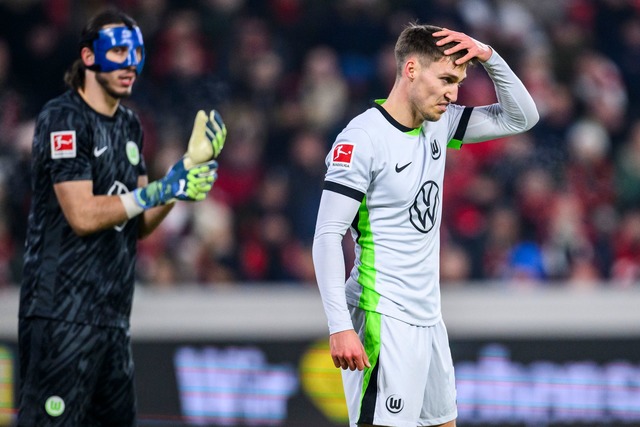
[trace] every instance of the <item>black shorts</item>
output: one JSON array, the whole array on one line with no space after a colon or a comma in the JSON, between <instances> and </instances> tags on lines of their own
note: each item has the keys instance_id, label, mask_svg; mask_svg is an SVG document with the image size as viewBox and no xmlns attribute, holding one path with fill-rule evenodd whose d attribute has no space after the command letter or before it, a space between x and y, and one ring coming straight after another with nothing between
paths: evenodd
<instances>
[{"instance_id":1,"label":"black shorts","mask_svg":"<svg viewBox=\"0 0 640 427\"><path fill-rule=\"evenodd\" d=\"M99 327L39 318L19 320L20 386L20 399L17 427L42 427L53 426L76 427L120 427L135 426L136 408L134 385L134 369L128 329Z\"/></svg>"}]
</instances>

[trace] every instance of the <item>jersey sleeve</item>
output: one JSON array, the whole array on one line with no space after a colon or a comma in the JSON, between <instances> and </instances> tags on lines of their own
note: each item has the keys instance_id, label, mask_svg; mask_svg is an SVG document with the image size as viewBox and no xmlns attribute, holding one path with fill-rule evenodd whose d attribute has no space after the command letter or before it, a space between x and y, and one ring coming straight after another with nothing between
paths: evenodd
<instances>
[{"instance_id":1,"label":"jersey sleeve","mask_svg":"<svg viewBox=\"0 0 640 427\"><path fill-rule=\"evenodd\" d=\"M353 328L346 301L345 290L345 265L342 247L342 239L355 217L372 179L373 149L370 137L362 128L347 128L339 135L326 159L327 171L316 223L313 247L313 261L324 310L328 320L330 334Z\"/></svg>"},{"instance_id":2,"label":"jersey sleeve","mask_svg":"<svg viewBox=\"0 0 640 427\"><path fill-rule=\"evenodd\" d=\"M524 85L500 55L495 50L489 60L482 64L494 84L498 102L491 105L474 107L461 107L459 121L456 132L448 146L458 148L462 143L479 142L515 134L523 132L533 127L540 118L534 101Z\"/></svg>"},{"instance_id":3,"label":"jersey sleeve","mask_svg":"<svg viewBox=\"0 0 640 427\"><path fill-rule=\"evenodd\" d=\"M316 230L312 249L313 263L324 310L328 321L329 330L331 334L353 328L347 305L345 293L345 265L342 247L342 239L353 220L361 203L349 196L325 189L321 198L316 225Z\"/></svg>"},{"instance_id":4,"label":"jersey sleeve","mask_svg":"<svg viewBox=\"0 0 640 427\"><path fill-rule=\"evenodd\" d=\"M35 144L34 149L46 164L49 164L49 172L53 184L67 181L84 180L92 180L91 165L91 149L93 145L86 123L82 115L72 109L58 107L46 110L40 115L37 125Z\"/></svg>"},{"instance_id":5,"label":"jersey sleeve","mask_svg":"<svg viewBox=\"0 0 640 427\"><path fill-rule=\"evenodd\" d=\"M351 128L343 131L337 138L331 150L326 159L327 172L325 176L325 188L333 186L329 183L334 183L344 187L345 191L349 189L354 190L358 193L364 194L369 186L372 178L372 166L374 157L372 144L368 135L363 129L355 128ZM346 195L351 197L350 193Z\"/></svg>"}]
</instances>

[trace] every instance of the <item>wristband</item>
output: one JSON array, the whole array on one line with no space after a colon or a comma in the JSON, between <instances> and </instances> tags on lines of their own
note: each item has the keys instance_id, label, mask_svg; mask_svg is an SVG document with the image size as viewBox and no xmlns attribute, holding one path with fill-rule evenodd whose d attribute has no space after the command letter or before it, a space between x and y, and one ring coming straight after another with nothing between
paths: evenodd
<instances>
[{"instance_id":1,"label":"wristband","mask_svg":"<svg viewBox=\"0 0 640 427\"><path fill-rule=\"evenodd\" d=\"M137 203L133 191L128 193L122 194L119 196L121 200L127 215L128 219L130 219L142 213L145 209L141 205Z\"/></svg>"}]
</instances>

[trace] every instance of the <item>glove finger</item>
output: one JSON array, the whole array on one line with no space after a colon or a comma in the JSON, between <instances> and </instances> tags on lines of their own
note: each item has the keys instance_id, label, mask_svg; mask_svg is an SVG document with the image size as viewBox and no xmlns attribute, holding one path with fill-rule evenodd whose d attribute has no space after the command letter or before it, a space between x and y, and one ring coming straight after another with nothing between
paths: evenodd
<instances>
[{"instance_id":1,"label":"glove finger","mask_svg":"<svg viewBox=\"0 0 640 427\"><path fill-rule=\"evenodd\" d=\"M201 180L208 182L214 182L217 177L217 173L214 169L210 171L204 172L197 175L197 177Z\"/></svg>"},{"instance_id":2,"label":"glove finger","mask_svg":"<svg viewBox=\"0 0 640 427\"><path fill-rule=\"evenodd\" d=\"M199 110L196 114L194 121L194 128L198 127L199 126L205 125L208 120L207 113L203 110Z\"/></svg>"},{"instance_id":3,"label":"glove finger","mask_svg":"<svg viewBox=\"0 0 640 427\"><path fill-rule=\"evenodd\" d=\"M215 142L219 142L224 145L224 140L226 139L227 131L225 123L220 124L216 121L209 120L207 123L206 134L209 139Z\"/></svg>"},{"instance_id":4,"label":"glove finger","mask_svg":"<svg viewBox=\"0 0 640 427\"><path fill-rule=\"evenodd\" d=\"M200 178L196 180L191 180L188 185L189 190L199 191L203 188L207 188L208 186L212 186L215 181L214 177L213 176L209 176L209 177Z\"/></svg>"},{"instance_id":5,"label":"glove finger","mask_svg":"<svg viewBox=\"0 0 640 427\"><path fill-rule=\"evenodd\" d=\"M211 183L206 183L208 184L203 184L197 187L197 192L200 193L208 193L213 188L213 184Z\"/></svg>"},{"instance_id":6,"label":"glove finger","mask_svg":"<svg viewBox=\"0 0 640 427\"><path fill-rule=\"evenodd\" d=\"M213 184L209 183L201 185L200 185L194 188L191 194L193 199L203 199L211 190L213 186Z\"/></svg>"},{"instance_id":7,"label":"glove finger","mask_svg":"<svg viewBox=\"0 0 640 427\"><path fill-rule=\"evenodd\" d=\"M227 135L227 129L222 119L222 117L216 110L212 110L209 115L209 119L208 123L214 132L216 140L212 139L213 144L215 153L215 157L217 157L222 149Z\"/></svg>"},{"instance_id":8,"label":"glove finger","mask_svg":"<svg viewBox=\"0 0 640 427\"><path fill-rule=\"evenodd\" d=\"M213 175L217 170L218 163L214 160L194 166L190 172L193 172L194 175L200 177L204 177Z\"/></svg>"},{"instance_id":9,"label":"glove finger","mask_svg":"<svg viewBox=\"0 0 640 427\"><path fill-rule=\"evenodd\" d=\"M209 160L209 161L193 165L188 171L190 173L197 174L195 173L205 172L213 169L217 169L218 165L216 161L214 160Z\"/></svg>"},{"instance_id":10,"label":"glove finger","mask_svg":"<svg viewBox=\"0 0 640 427\"><path fill-rule=\"evenodd\" d=\"M213 175L209 176L208 176L198 179L196 182L195 179L192 183L195 189L196 188L203 188L207 186L212 186L215 181L215 177Z\"/></svg>"},{"instance_id":11,"label":"glove finger","mask_svg":"<svg viewBox=\"0 0 640 427\"><path fill-rule=\"evenodd\" d=\"M192 199L192 201L201 201L205 199L207 194L207 193L198 192Z\"/></svg>"},{"instance_id":12,"label":"glove finger","mask_svg":"<svg viewBox=\"0 0 640 427\"><path fill-rule=\"evenodd\" d=\"M198 188L201 186L213 185L213 184L217 178L217 175L215 171L211 171L206 173L201 174L193 175L189 178L187 186L190 188Z\"/></svg>"},{"instance_id":13,"label":"glove finger","mask_svg":"<svg viewBox=\"0 0 640 427\"><path fill-rule=\"evenodd\" d=\"M213 184L207 183L200 185L190 185L188 190L186 193L186 200L201 200L205 198L207 194L211 191Z\"/></svg>"},{"instance_id":14,"label":"glove finger","mask_svg":"<svg viewBox=\"0 0 640 427\"><path fill-rule=\"evenodd\" d=\"M195 165L195 167L200 168L206 168L209 170L216 169L218 168L218 164L216 160L209 160L209 161Z\"/></svg>"},{"instance_id":15,"label":"glove finger","mask_svg":"<svg viewBox=\"0 0 640 427\"><path fill-rule=\"evenodd\" d=\"M227 127L223 123L222 116L216 111L218 110L213 110L210 112L209 119L212 124L214 123L217 124L218 128L222 129Z\"/></svg>"},{"instance_id":16,"label":"glove finger","mask_svg":"<svg viewBox=\"0 0 640 427\"><path fill-rule=\"evenodd\" d=\"M215 141L217 137L217 134L218 130L214 128L212 123L209 120L206 125L205 131L205 135L208 140L211 141Z\"/></svg>"},{"instance_id":17,"label":"glove finger","mask_svg":"<svg viewBox=\"0 0 640 427\"><path fill-rule=\"evenodd\" d=\"M196 115L194 122L192 133L192 140L194 136L202 135L206 131L208 122L208 118L204 110L199 110Z\"/></svg>"}]
</instances>

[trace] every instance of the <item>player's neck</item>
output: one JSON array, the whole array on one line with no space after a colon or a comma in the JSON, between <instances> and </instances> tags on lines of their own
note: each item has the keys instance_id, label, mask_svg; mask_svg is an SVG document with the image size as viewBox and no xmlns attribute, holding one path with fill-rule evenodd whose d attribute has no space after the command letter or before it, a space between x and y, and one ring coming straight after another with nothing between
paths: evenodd
<instances>
[{"instance_id":1,"label":"player's neck","mask_svg":"<svg viewBox=\"0 0 640 427\"><path fill-rule=\"evenodd\" d=\"M420 127L422 121L413 114L410 106L410 102L406 92L402 87L402 83L396 83L389 94L387 100L381 105L396 121L402 125L412 129Z\"/></svg>"},{"instance_id":2,"label":"player's neck","mask_svg":"<svg viewBox=\"0 0 640 427\"><path fill-rule=\"evenodd\" d=\"M85 82L84 88L79 88L78 93L83 99L92 109L101 114L107 116L112 117L116 112L120 102L119 98L115 98L108 93L94 80L88 78Z\"/></svg>"}]
</instances>

